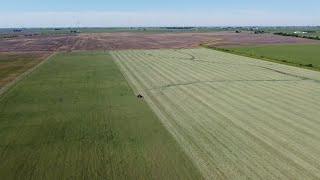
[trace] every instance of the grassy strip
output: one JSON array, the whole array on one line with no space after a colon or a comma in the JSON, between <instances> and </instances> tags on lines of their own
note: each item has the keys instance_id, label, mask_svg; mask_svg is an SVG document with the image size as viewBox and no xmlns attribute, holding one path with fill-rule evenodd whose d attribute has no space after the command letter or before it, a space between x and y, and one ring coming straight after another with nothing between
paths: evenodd
<instances>
[{"instance_id":1,"label":"grassy strip","mask_svg":"<svg viewBox=\"0 0 320 180\"><path fill-rule=\"evenodd\" d=\"M0 100L0 172L2 179L199 179L201 175L154 114L143 99L138 99L133 93L128 84L109 55L101 52L79 52L75 53L57 54L18 83Z\"/></svg>"},{"instance_id":2,"label":"grassy strip","mask_svg":"<svg viewBox=\"0 0 320 180\"><path fill-rule=\"evenodd\" d=\"M203 47L219 51L243 56L262 60L267 61L283 64L302 68L307 69L318 71L320 71L320 66L312 64L309 62L299 62L295 61L289 57L284 57L280 58L275 56L276 55L272 52L266 52L267 55L259 53L252 53L246 49L240 49L244 47L243 46L235 47L220 47L204 45L200 45ZM317 52L313 55L314 58L318 57ZM249 46L245 46L245 48L256 48ZM274 45L274 47L278 46L280 45ZM293 45L289 45L287 46L291 46ZM262 47L264 46L260 46L258 47Z\"/></svg>"},{"instance_id":3,"label":"grassy strip","mask_svg":"<svg viewBox=\"0 0 320 180\"><path fill-rule=\"evenodd\" d=\"M292 33L285 33L281 32L277 32L272 34L282 36L288 36L301 38L308 39L316 40L320 40L320 37L318 36L303 35L303 36L298 34Z\"/></svg>"}]
</instances>

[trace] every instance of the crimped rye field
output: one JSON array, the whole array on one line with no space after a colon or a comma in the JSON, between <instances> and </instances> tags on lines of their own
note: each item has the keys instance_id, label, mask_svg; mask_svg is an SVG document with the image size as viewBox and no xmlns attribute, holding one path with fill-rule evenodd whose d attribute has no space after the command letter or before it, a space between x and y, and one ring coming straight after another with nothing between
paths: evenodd
<instances>
[{"instance_id":1,"label":"crimped rye field","mask_svg":"<svg viewBox=\"0 0 320 180\"><path fill-rule=\"evenodd\" d=\"M183 50L138 50L116 51L111 52L114 59L136 94L142 94L150 106L173 136L197 166L206 179L320 179L320 73L318 72L230 54L206 49L185 49Z\"/></svg>"},{"instance_id":2,"label":"crimped rye field","mask_svg":"<svg viewBox=\"0 0 320 180\"><path fill-rule=\"evenodd\" d=\"M137 99L111 57L107 53L99 52L78 52L72 53L57 54L46 61L41 66L30 73L0 96L0 179L134 179L202 179L201 174L143 99Z\"/></svg>"}]
</instances>

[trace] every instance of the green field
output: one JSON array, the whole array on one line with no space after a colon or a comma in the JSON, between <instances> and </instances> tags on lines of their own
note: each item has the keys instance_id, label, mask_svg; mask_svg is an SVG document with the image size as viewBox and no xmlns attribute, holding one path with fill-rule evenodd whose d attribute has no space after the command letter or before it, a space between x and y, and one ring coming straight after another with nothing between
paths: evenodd
<instances>
[{"instance_id":1,"label":"green field","mask_svg":"<svg viewBox=\"0 0 320 180\"><path fill-rule=\"evenodd\" d=\"M192 161L185 154L159 120L144 101L136 97L109 55L102 52L81 52L75 53L58 54L48 60L33 72L29 74L10 89L0 96L0 179L135 179L201 179L202 177Z\"/></svg>"},{"instance_id":2,"label":"green field","mask_svg":"<svg viewBox=\"0 0 320 180\"><path fill-rule=\"evenodd\" d=\"M47 54L45 53L0 53L0 89L2 88L21 75L38 64L46 58Z\"/></svg>"},{"instance_id":3,"label":"green field","mask_svg":"<svg viewBox=\"0 0 320 180\"><path fill-rule=\"evenodd\" d=\"M320 119L320 72L280 64L202 48L196 49L146 50L124 50L105 52L79 52L59 53L54 55L0 95L0 179L204 179L320 179ZM138 93L142 95L141 99L137 98Z\"/></svg>"},{"instance_id":4,"label":"green field","mask_svg":"<svg viewBox=\"0 0 320 180\"><path fill-rule=\"evenodd\" d=\"M254 46L248 46L226 47L218 47L219 50L221 50L233 53L252 57L257 58L267 59L275 61L292 65L299 66L316 70L320 70L320 44L303 44L299 45L276 45Z\"/></svg>"},{"instance_id":5,"label":"green field","mask_svg":"<svg viewBox=\"0 0 320 180\"><path fill-rule=\"evenodd\" d=\"M199 168L205 179L320 179L320 95L320 72L249 58L207 49L182 49L180 50L141 50L113 51L112 54L123 73L130 83L136 94L143 94L145 99L167 128Z\"/></svg>"}]
</instances>

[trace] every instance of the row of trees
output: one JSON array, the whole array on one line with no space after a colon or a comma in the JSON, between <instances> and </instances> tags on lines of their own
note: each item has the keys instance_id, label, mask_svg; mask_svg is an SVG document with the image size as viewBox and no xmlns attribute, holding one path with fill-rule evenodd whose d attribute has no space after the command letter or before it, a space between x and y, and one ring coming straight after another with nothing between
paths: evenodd
<instances>
[{"instance_id":1,"label":"row of trees","mask_svg":"<svg viewBox=\"0 0 320 180\"><path fill-rule=\"evenodd\" d=\"M181 30L179 29L187 30L195 28L196 27L168 27L165 29L174 30L176 29Z\"/></svg>"},{"instance_id":2,"label":"row of trees","mask_svg":"<svg viewBox=\"0 0 320 180\"><path fill-rule=\"evenodd\" d=\"M318 36L302 36L297 34L289 33L278 32L273 34L277 35L286 36L296 37L303 38L307 39L320 40L320 37Z\"/></svg>"}]
</instances>

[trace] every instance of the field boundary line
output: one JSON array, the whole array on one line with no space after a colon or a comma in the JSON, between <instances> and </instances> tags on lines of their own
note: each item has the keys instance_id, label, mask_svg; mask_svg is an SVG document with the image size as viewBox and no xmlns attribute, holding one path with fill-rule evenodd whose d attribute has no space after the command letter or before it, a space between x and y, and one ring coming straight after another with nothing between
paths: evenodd
<instances>
[{"instance_id":1,"label":"field boundary line","mask_svg":"<svg viewBox=\"0 0 320 180\"><path fill-rule=\"evenodd\" d=\"M9 91L10 89L10 88L14 87L17 83L31 73L42 65L46 62L52 57L57 54L56 52L52 54L47 57L41 62L27 71L22 74L14 80L7 84L7 85L0 89L0 96L2 99L2 95Z\"/></svg>"},{"instance_id":2,"label":"field boundary line","mask_svg":"<svg viewBox=\"0 0 320 180\"><path fill-rule=\"evenodd\" d=\"M127 71L126 68L124 68L122 64L119 64L122 62L117 62L120 60L112 54L110 54L112 58L113 61L118 69L121 73L122 76L127 82L134 95L137 96L139 93L138 88L134 87L138 85L136 85L131 82L131 78L129 76L131 75L127 72L124 71Z\"/></svg>"},{"instance_id":3,"label":"field boundary line","mask_svg":"<svg viewBox=\"0 0 320 180\"><path fill-rule=\"evenodd\" d=\"M297 63L292 62L285 60L279 60L269 57L263 57L256 55L251 55L244 53L242 53L234 51L230 51L230 50L223 47L219 47L215 46L209 47L204 45L201 47L211 50L213 50L226 53L235 55L249 58L263 61L268 62L285 65L297 68L313 71L319 72L320 71L320 67L315 66L313 67L308 67L304 65L300 65Z\"/></svg>"},{"instance_id":4,"label":"field boundary line","mask_svg":"<svg viewBox=\"0 0 320 180\"><path fill-rule=\"evenodd\" d=\"M144 99L144 100L148 106L157 117L160 122L162 125L186 155L192 162L197 170L200 172L202 178L207 179L211 179L206 171L202 167L198 162L196 159L198 159L198 156L196 155L184 145L186 142L185 138L181 136L178 132L178 130L175 130L174 126L170 120L172 118L169 114L165 113L162 109L163 109L162 105L154 103L159 101L149 92L151 91L146 88L147 87L143 87L144 85L140 82L141 80L135 76L135 74L131 72L130 71L117 55L111 54L113 60L120 71L122 75L126 80L135 95L137 95L142 92Z\"/></svg>"}]
</instances>

